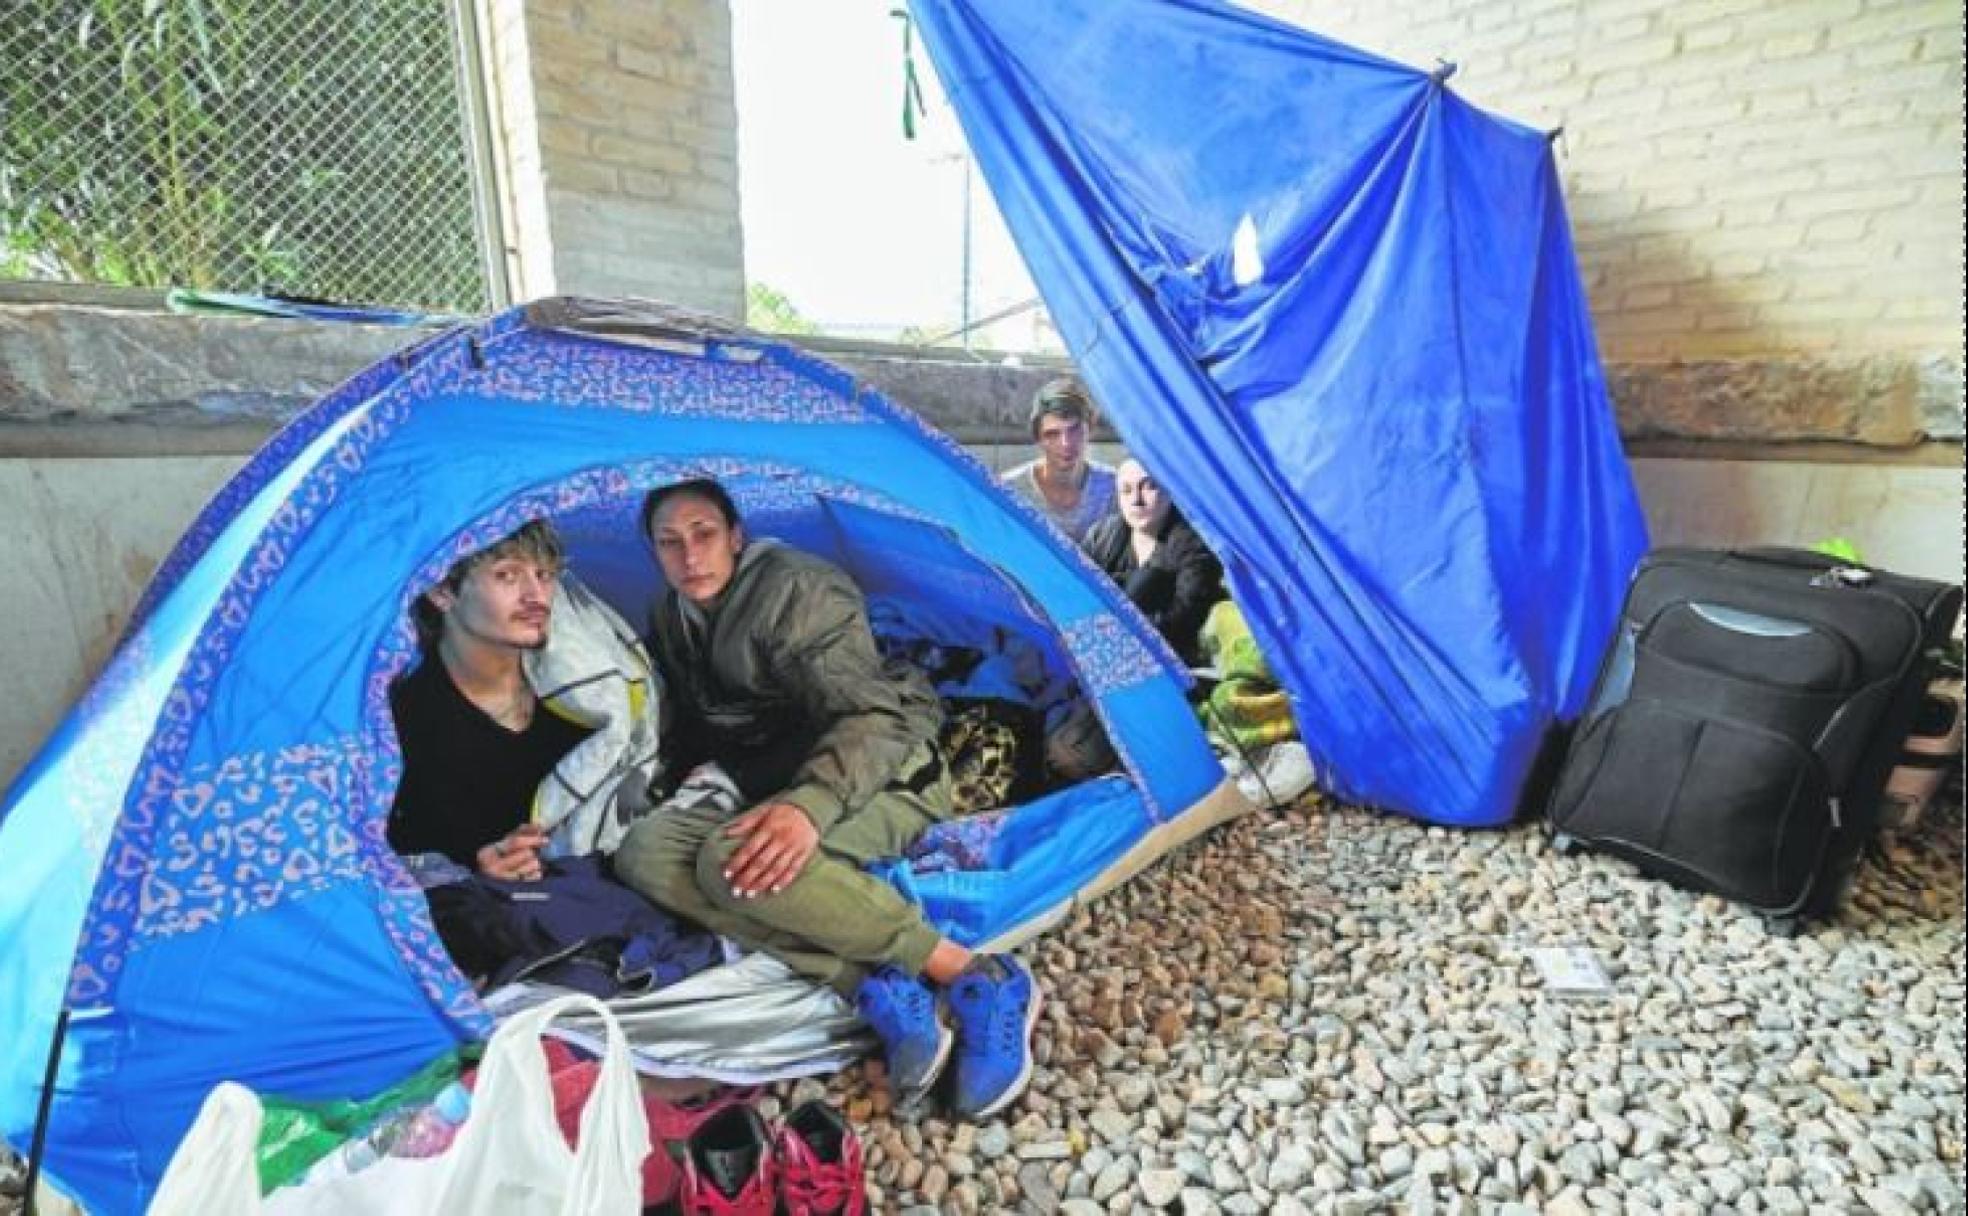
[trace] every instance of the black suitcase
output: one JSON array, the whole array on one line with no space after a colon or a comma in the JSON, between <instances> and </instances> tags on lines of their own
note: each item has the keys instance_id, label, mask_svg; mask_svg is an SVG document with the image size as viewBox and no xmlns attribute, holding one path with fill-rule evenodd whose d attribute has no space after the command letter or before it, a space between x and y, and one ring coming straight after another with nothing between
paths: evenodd
<instances>
[{"instance_id":1,"label":"black suitcase","mask_svg":"<svg viewBox=\"0 0 1968 1216\"><path fill-rule=\"evenodd\" d=\"M1776 548L1730 552L1664 548L1643 558L1630 587L1617 636L1602 667L1589 708L1575 727L1547 809L1549 830L1561 851L1578 843L1626 858L1651 875L1740 901L1774 918L1780 931L1835 910L1879 821L1881 796L1926 687L1934 653L1951 632L1962 602L1961 588L1862 567L1812 552Z\"/></svg>"}]
</instances>

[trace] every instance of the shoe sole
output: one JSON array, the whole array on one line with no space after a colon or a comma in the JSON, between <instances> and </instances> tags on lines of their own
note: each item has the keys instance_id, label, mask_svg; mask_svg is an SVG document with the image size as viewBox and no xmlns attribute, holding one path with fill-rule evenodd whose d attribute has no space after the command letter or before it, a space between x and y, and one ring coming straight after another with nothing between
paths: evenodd
<instances>
[{"instance_id":1,"label":"shoe sole","mask_svg":"<svg viewBox=\"0 0 1968 1216\"><path fill-rule=\"evenodd\" d=\"M1035 975L1032 979L1032 1000L1026 1016L1024 1061L1021 1071L1004 1093L990 1103L974 1112L966 1112L965 1117L973 1121L988 1119L1016 1100L1028 1088L1035 1065L1031 1040L1044 1002Z\"/></svg>"},{"instance_id":2,"label":"shoe sole","mask_svg":"<svg viewBox=\"0 0 1968 1216\"><path fill-rule=\"evenodd\" d=\"M946 1069L952 1053L955 1037L951 1028L939 1022L938 1048L921 1081L910 1087L895 1086L895 1098L898 1103L905 1106L923 1101L930 1095Z\"/></svg>"}]
</instances>

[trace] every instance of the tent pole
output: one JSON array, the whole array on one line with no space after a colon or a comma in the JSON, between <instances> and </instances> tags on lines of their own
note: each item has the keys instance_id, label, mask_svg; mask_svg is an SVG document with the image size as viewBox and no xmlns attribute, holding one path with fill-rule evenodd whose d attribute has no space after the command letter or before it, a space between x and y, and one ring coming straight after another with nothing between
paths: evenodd
<instances>
[{"instance_id":1,"label":"tent pole","mask_svg":"<svg viewBox=\"0 0 1968 1216\"><path fill-rule=\"evenodd\" d=\"M70 1010L65 1006L60 1010L52 1038L27 1159L23 1216L34 1216L36 1209L37 1183L45 1144L47 1127L58 1070L59 1061L70 1016Z\"/></svg>"}]
</instances>

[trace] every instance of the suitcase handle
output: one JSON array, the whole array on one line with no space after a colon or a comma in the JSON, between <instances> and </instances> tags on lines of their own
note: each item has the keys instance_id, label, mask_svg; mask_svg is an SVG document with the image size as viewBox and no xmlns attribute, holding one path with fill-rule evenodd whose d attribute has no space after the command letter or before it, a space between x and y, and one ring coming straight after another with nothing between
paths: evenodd
<instances>
[{"instance_id":1,"label":"suitcase handle","mask_svg":"<svg viewBox=\"0 0 1968 1216\"><path fill-rule=\"evenodd\" d=\"M1842 564L1851 564L1817 551L1779 546L1754 546L1730 550L1729 556L1804 569L1821 569Z\"/></svg>"},{"instance_id":2,"label":"suitcase handle","mask_svg":"<svg viewBox=\"0 0 1968 1216\"><path fill-rule=\"evenodd\" d=\"M1757 547L1731 551L1732 557L1790 569L1818 571L1809 581L1813 588L1842 588L1865 589L1874 587L1879 579L1872 569L1848 560L1836 559L1812 551L1775 547Z\"/></svg>"},{"instance_id":3,"label":"suitcase handle","mask_svg":"<svg viewBox=\"0 0 1968 1216\"><path fill-rule=\"evenodd\" d=\"M1794 569L1820 571L1819 577L1812 580L1813 586L1868 586L1876 580L1873 571L1863 565L1809 550L1770 546L1738 549L1730 551L1731 557Z\"/></svg>"}]
</instances>

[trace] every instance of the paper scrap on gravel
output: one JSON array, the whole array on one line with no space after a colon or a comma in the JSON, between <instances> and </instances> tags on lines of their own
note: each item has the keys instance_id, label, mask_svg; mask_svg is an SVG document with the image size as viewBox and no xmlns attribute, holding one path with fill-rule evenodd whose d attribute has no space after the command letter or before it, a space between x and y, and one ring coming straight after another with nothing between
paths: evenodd
<instances>
[{"instance_id":1,"label":"paper scrap on gravel","mask_svg":"<svg viewBox=\"0 0 1968 1216\"><path fill-rule=\"evenodd\" d=\"M1574 946L1530 947L1529 954L1548 990L1556 994L1599 997L1608 996L1612 993L1612 983L1597 955L1589 948Z\"/></svg>"}]
</instances>

